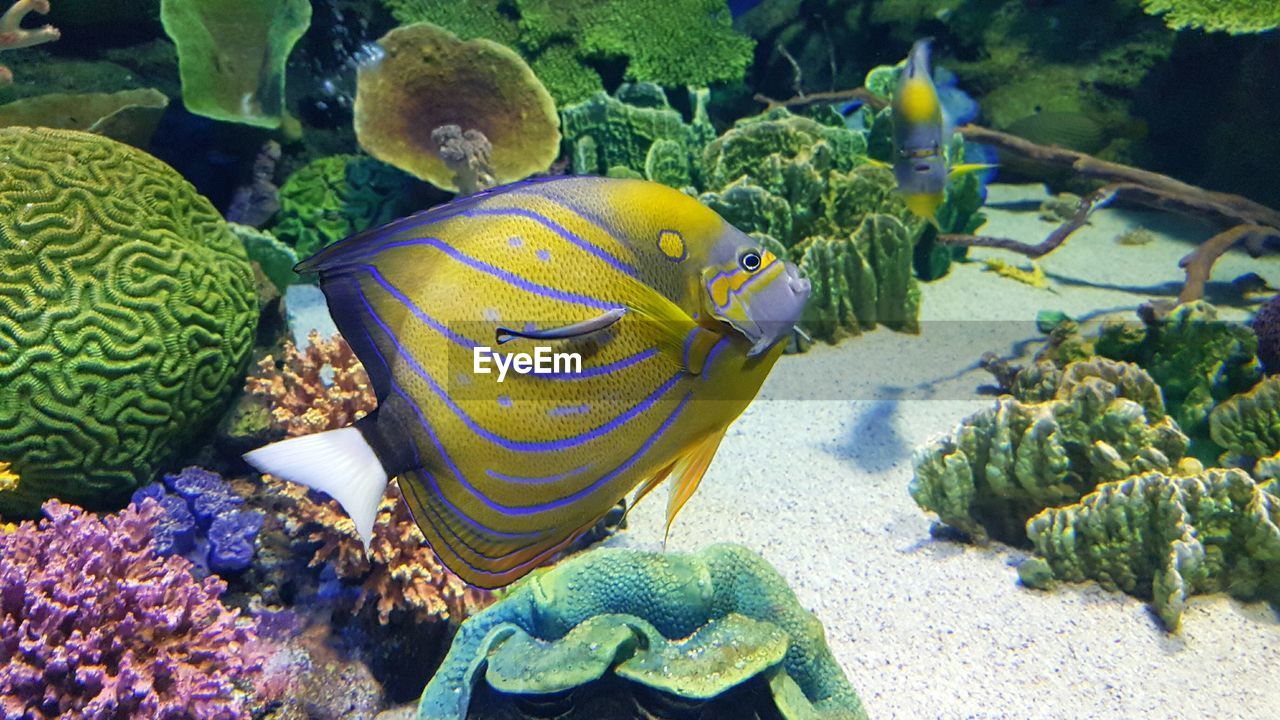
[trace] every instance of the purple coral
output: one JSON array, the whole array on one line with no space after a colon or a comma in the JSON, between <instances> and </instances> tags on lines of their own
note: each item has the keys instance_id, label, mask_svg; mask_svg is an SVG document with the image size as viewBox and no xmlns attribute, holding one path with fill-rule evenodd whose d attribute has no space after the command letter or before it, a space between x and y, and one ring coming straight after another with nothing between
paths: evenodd
<instances>
[{"instance_id":1,"label":"purple coral","mask_svg":"<svg viewBox=\"0 0 1280 720\"><path fill-rule=\"evenodd\" d=\"M248 717L244 695L236 686L245 685L262 666L253 627L217 600L226 584L217 577L195 580L188 561L176 555L164 558L155 552L152 528L165 513L155 499L144 499L141 505L101 518L53 500L44 505L44 521L22 523L15 532L0 534L0 715L33 720L60 717L232 720Z\"/></svg>"},{"instance_id":2,"label":"purple coral","mask_svg":"<svg viewBox=\"0 0 1280 720\"><path fill-rule=\"evenodd\" d=\"M180 554L190 560L202 571L229 574L243 571L251 564L255 554L255 542L264 520L263 513L241 509L244 500L234 493L229 483L217 473L193 466L183 469L180 473L165 475L162 483L154 483L136 491L133 496L133 503L140 503L146 498L156 499L166 512L153 529L157 550L161 555Z\"/></svg>"}]
</instances>

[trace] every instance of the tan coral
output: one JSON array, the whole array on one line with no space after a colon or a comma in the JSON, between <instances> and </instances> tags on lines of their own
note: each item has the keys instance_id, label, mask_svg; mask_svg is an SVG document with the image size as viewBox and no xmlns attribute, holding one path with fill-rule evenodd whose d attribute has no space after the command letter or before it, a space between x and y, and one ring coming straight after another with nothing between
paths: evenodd
<instances>
[{"instance_id":1,"label":"tan coral","mask_svg":"<svg viewBox=\"0 0 1280 720\"><path fill-rule=\"evenodd\" d=\"M384 52L382 58L359 69L353 121L359 144L374 157L453 193L459 190L457 171L441 156L441 142L432 133L445 126L456 126L475 143L481 135L492 145L487 167L496 183L509 183L548 169L560 152L559 118L552 97L515 50L486 39L463 41L442 28L426 22L397 27L378 41Z\"/></svg>"},{"instance_id":2,"label":"tan coral","mask_svg":"<svg viewBox=\"0 0 1280 720\"><path fill-rule=\"evenodd\" d=\"M30 13L47 14L50 9L49 0L17 0L0 18L0 50L7 50L29 47L57 40L60 36L60 31L51 25L47 25L34 29L21 28L21 21ZM12 71L0 64L0 84L7 84L13 81Z\"/></svg>"},{"instance_id":3,"label":"tan coral","mask_svg":"<svg viewBox=\"0 0 1280 720\"><path fill-rule=\"evenodd\" d=\"M388 624L394 612L401 611L411 614L416 622L447 621L458 623L491 602L491 593L469 586L447 569L431 549L400 498L398 488L393 481L381 501L368 556L364 551L353 523L334 501L316 502L301 500L289 529L292 534L320 544L310 564L314 567L329 562L340 579L361 582L355 613L374 602L381 624Z\"/></svg>"},{"instance_id":4,"label":"tan coral","mask_svg":"<svg viewBox=\"0 0 1280 720\"><path fill-rule=\"evenodd\" d=\"M276 494L293 499L294 508L288 513L287 527L293 536L319 544L310 564L315 567L329 562L340 579L362 583L355 612L375 603L380 622L387 624L395 611L406 611L418 621L460 621L489 602L489 594L466 585L439 561L408 512L393 481L381 502L368 557L351 520L334 500L319 500L302 486L268 478ZM308 337L308 347L300 352L290 341L285 344L283 367L277 371L275 359L269 356L258 363L261 375L248 377L245 390L267 404L274 425L291 437L347 426L376 408L376 399L368 377L353 351L339 334L325 341L315 330Z\"/></svg>"},{"instance_id":5,"label":"tan coral","mask_svg":"<svg viewBox=\"0 0 1280 720\"><path fill-rule=\"evenodd\" d=\"M257 364L261 374L246 378L246 392L257 397L268 406L274 427L285 431L287 436L297 436L348 426L376 408L376 399L367 374L347 342L338 334L325 341L314 329L309 335L307 348L301 352L289 341L285 342L283 367L277 370L274 356L267 356ZM333 374L326 380L326 372Z\"/></svg>"}]
</instances>

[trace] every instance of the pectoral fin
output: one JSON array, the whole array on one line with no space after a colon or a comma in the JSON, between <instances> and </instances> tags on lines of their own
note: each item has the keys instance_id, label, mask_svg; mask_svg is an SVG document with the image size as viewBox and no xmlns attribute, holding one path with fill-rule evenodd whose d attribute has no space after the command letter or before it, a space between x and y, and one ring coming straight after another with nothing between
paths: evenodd
<instances>
[{"instance_id":1,"label":"pectoral fin","mask_svg":"<svg viewBox=\"0 0 1280 720\"><path fill-rule=\"evenodd\" d=\"M727 426L709 434L677 461L671 472L676 475L676 480L672 487L668 502L666 527L664 535L664 544L676 516L696 490L709 466L727 429Z\"/></svg>"},{"instance_id":2,"label":"pectoral fin","mask_svg":"<svg viewBox=\"0 0 1280 720\"><path fill-rule=\"evenodd\" d=\"M600 331L609 327L622 318L627 312L627 308L616 308L605 312L598 316L593 318L561 327L538 330L520 331L503 327L499 327L496 332L496 343L503 344L517 338L523 338L539 340L558 340L574 338Z\"/></svg>"}]
</instances>

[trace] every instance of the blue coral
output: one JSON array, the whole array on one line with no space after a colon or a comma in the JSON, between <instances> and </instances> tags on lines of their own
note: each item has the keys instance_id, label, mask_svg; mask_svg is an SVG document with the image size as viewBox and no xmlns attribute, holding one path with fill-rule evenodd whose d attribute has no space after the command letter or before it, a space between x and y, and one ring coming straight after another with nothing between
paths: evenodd
<instances>
[{"instance_id":1,"label":"blue coral","mask_svg":"<svg viewBox=\"0 0 1280 720\"><path fill-rule=\"evenodd\" d=\"M264 523L262 512L242 509L243 498L235 494L228 482L216 473L195 466L186 468L179 473L165 475L162 483L154 483L135 491L132 502L139 505L145 498L155 498L166 513L157 522L152 532L157 550L164 555L183 555L200 569L222 575L238 573L249 567L255 557L256 539Z\"/></svg>"}]
</instances>

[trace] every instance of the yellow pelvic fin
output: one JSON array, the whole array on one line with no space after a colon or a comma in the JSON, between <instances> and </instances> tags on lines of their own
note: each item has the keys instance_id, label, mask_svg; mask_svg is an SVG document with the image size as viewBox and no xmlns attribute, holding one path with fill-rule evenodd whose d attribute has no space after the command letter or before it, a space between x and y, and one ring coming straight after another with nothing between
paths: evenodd
<instances>
[{"instance_id":1,"label":"yellow pelvic fin","mask_svg":"<svg viewBox=\"0 0 1280 720\"><path fill-rule=\"evenodd\" d=\"M948 175L948 179L953 179L964 174L989 169L997 168L999 165L991 164L970 163L972 164L961 163L950 167Z\"/></svg>"},{"instance_id":2,"label":"yellow pelvic fin","mask_svg":"<svg viewBox=\"0 0 1280 720\"><path fill-rule=\"evenodd\" d=\"M643 499L654 489L660 485L665 481L679 461L677 459L658 471L636 490L629 504L624 511L623 519L625 520L631 511Z\"/></svg>"},{"instance_id":3,"label":"yellow pelvic fin","mask_svg":"<svg viewBox=\"0 0 1280 720\"><path fill-rule=\"evenodd\" d=\"M874 167L888 170L892 170L892 164L888 162L872 158L866 158L866 163Z\"/></svg>"},{"instance_id":4,"label":"yellow pelvic fin","mask_svg":"<svg viewBox=\"0 0 1280 720\"><path fill-rule=\"evenodd\" d=\"M676 516L696 490L709 466L727 429L727 426L710 433L694 446L676 462L672 471L676 476L676 481L672 487L668 502L666 526L664 534L664 545Z\"/></svg>"}]
</instances>

